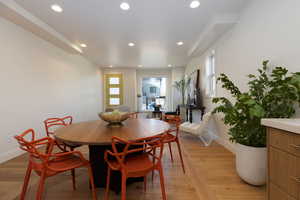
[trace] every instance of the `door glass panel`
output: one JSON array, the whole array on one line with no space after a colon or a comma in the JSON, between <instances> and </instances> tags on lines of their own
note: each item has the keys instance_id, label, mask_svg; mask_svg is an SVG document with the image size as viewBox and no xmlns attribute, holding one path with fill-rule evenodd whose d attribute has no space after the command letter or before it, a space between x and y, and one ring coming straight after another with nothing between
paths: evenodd
<instances>
[{"instance_id":1,"label":"door glass panel","mask_svg":"<svg viewBox=\"0 0 300 200\"><path fill-rule=\"evenodd\" d=\"M120 98L110 98L110 105L120 105Z\"/></svg>"},{"instance_id":2,"label":"door glass panel","mask_svg":"<svg viewBox=\"0 0 300 200\"><path fill-rule=\"evenodd\" d=\"M113 77L109 78L109 83L110 85L115 84L120 84L120 81L118 77Z\"/></svg>"},{"instance_id":3,"label":"door glass panel","mask_svg":"<svg viewBox=\"0 0 300 200\"><path fill-rule=\"evenodd\" d=\"M109 94L112 95L119 95L120 93L120 88L110 88Z\"/></svg>"}]
</instances>

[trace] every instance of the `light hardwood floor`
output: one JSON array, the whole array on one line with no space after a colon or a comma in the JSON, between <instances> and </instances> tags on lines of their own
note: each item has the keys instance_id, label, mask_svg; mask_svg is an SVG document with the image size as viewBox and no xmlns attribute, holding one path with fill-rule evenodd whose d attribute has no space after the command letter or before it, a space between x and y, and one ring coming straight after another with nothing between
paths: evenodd
<instances>
[{"instance_id":1,"label":"light hardwood floor","mask_svg":"<svg viewBox=\"0 0 300 200\"><path fill-rule=\"evenodd\" d=\"M234 163L234 155L223 147L215 143L209 147L204 147L198 139L192 136L187 135L183 135L181 139L187 172L183 174L179 160L177 150L174 145L173 151L176 161L172 164L169 157L168 151L165 151L164 162L164 170L166 189L168 200L262 200L266 199L266 191L265 187L254 187L247 184L240 180L236 173ZM68 200L91 199L90 191L88 186L87 173L85 169L77 169L77 190L73 192L72 187L70 174L66 173L47 179L44 195L45 199L52 200ZM27 163L27 156L23 155L0 165L0 200L17 200L21 187ZM147 192L143 193L143 183L136 183L127 187L127 200L156 200L161 199L161 195L158 176L156 175L154 182L151 181L151 176L149 176ZM33 173L26 199L30 200L35 199L38 177ZM99 200L103 199L103 189L97 189ZM111 192L111 200L119 199L119 196ZM87 148L82 146L81 150L87 155Z\"/></svg>"}]
</instances>

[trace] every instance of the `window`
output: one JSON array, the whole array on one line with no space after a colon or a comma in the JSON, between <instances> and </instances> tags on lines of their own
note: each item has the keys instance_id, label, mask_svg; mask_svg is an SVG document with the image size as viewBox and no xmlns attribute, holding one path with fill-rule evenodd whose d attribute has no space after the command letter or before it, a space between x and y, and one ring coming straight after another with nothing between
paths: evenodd
<instances>
[{"instance_id":1,"label":"window","mask_svg":"<svg viewBox=\"0 0 300 200\"><path fill-rule=\"evenodd\" d=\"M122 104L123 102L123 83L122 74L106 74L105 77L105 85L106 91L105 89L106 95L106 99L105 99L107 107L108 106L117 106Z\"/></svg>"},{"instance_id":2,"label":"window","mask_svg":"<svg viewBox=\"0 0 300 200\"><path fill-rule=\"evenodd\" d=\"M215 54L213 50L210 55L207 57L206 66L206 71L207 83L206 92L207 96L212 97L214 97L216 94L216 82L215 65Z\"/></svg>"}]
</instances>

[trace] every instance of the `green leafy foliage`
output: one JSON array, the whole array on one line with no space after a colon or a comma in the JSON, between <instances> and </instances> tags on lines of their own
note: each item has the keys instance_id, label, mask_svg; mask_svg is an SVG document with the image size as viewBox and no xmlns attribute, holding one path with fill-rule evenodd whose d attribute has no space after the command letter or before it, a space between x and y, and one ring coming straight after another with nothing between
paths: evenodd
<instances>
[{"instance_id":1,"label":"green leafy foliage","mask_svg":"<svg viewBox=\"0 0 300 200\"><path fill-rule=\"evenodd\" d=\"M261 118L291 118L295 113L295 103L299 103L300 107L300 72L289 74L287 69L282 67L276 67L268 74L268 61L264 61L262 68L258 69L258 75L252 74L248 75L249 80L248 84L249 88L248 92L241 92L237 86L225 74L221 74L218 80L222 83L222 87L229 91L235 100L234 104L224 97L219 98L215 98L211 101L220 104L214 109L213 113L224 113L224 123L230 126L229 132L230 140L244 145L256 147L266 147L266 128L261 125Z\"/></svg>"}]
</instances>

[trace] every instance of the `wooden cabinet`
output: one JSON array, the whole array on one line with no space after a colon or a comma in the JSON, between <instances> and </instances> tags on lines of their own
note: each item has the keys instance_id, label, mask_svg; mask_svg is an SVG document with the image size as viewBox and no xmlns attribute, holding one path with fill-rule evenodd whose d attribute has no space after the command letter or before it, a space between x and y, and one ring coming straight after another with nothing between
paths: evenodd
<instances>
[{"instance_id":1,"label":"wooden cabinet","mask_svg":"<svg viewBox=\"0 0 300 200\"><path fill-rule=\"evenodd\" d=\"M268 128L268 200L300 200L300 135L273 128Z\"/></svg>"},{"instance_id":2,"label":"wooden cabinet","mask_svg":"<svg viewBox=\"0 0 300 200\"><path fill-rule=\"evenodd\" d=\"M292 197L288 195L277 187L277 186L271 183L270 182L269 190L270 192L269 199L274 200L297 200Z\"/></svg>"}]
</instances>

